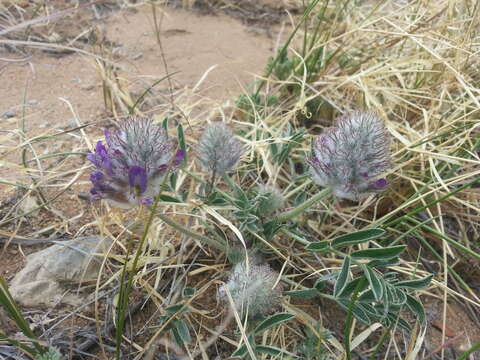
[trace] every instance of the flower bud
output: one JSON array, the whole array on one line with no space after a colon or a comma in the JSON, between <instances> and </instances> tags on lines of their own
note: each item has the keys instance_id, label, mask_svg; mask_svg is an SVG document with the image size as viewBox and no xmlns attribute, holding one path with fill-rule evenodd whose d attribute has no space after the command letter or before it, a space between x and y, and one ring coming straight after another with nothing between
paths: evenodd
<instances>
[{"instance_id":1,"label":"flower bud","mask_svg":"<svg viewBox=\"0 0 480 360\"><path fill-rule=\"evenodd\" d=\"M202 135L198 144L198 158L203 167L208 171L213 174L221 176L227 172L234 169L240 159L243 152L243 147L239 141L234 136L233 132L222 122L216 122L208 125Z\"/></svg>"},{"instance_id":2,"label":"flower bud","mask_svg":"<svg viewBox=\"0 0 480 360\"><path fill-rule=\"evenodd\" d=\"M388 184L387 180L380 176L390 168L390 153L389 149L390 139L383 122L373 113L357 111L337 119L336 125L315 139L312 146L312 157L307 160L309 164L314 182L322 186L331 188L333 194L338 197L353 200L359 200L371 194L382 191Z\"/></svg>"},{"instance_id":3,"label":"flower bud","mask_svg":"<svg viewBox=\"0 0 480 360\"><path fill-rule=\"evenodd\" d=\"M227 283L219 289L219 298L223 301L228 302L227 289L231 295L236 310L242 317L248 315L249 318L255 318L260 316L269 314L280 304L281 296L281 286L276 283L278 276L268 265L260 265L252 262L248 265L244 262L238 263L235 267Z\"/></svg>"},{"instance_id":4,"label":"flower bud","mask_svg":"<svg viewBox=\"0 0 480 360\"><path fill-rule=\"evenodd\" d=\"M285 199L281 192L276 188L272 186L264 185L259 185L256 190L257 194L260 198L258 204L258 213L265 217L271 216L276 212L283 209Z\"/></svg>"},{"instance_id":5,"label":"flower bud","mask_svg":"<svg viewBox=\"0 0 480 360\"><path fill-rule=\"evenodd\" d=\"M96 146L95 152L87 154L87 158L95 165L96 170L91 174L90 179L93 185L91 191L92 199L106 199L113 205L125 208L130 208L141 204L150 205L158 192L168 170L178 168L184 157L184 150L179 150L175 153L175 146L164 129L154 124L151 118L145 117L130 117L120 125L119 130L112 133L105 129L106 146L100 140Z\"/></svg>"}]
</instances>

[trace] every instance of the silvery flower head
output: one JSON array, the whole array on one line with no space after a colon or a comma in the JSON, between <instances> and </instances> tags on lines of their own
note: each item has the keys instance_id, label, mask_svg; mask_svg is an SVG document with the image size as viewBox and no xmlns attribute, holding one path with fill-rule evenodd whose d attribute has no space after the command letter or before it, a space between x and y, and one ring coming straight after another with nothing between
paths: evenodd
<instances>
[{"instance_id":1,"label":"silvery flower head","mask_svg":"<svg viewBox=\"0 0 480 360\"><path fill-rule=\"evenodd\" d=\"M348 115L340 117L337 121L335 126L316 138L313 143L312 150L312 157L308 161L314 182L322 186L331 188L332 192L338 197L353 200L359 200L371 194L382 191L388 184L387 180L380 176L390 167L389 136L382 121L373 113L357 111Z\"/></svg>"},{"instance_id":2,"label":"silvery flower head","mask_svg":"<svg viewBox=\"0 0 480 360\"><path fill-rule=\"evenodd\" d=\"M259 316L266 315L279 305L281 298L281 287L276 282L279 275L268 266L250 262L248 266L244 261L236 265L227 283L219 288L219 297L222 301L229 303L227 291L230 293L236 310L242 317L248 315L249 318L255 318Z\"/></svg>"},{"instance_id":3,"label":"silvery flower head","mask_svg":"<svg viewBox=\"0 0 480 360\"><path fill-rule=\"evenodd\" d=\"M165 176L169 170L177 168L181 163L184 157L183 150L178 150L175 154L175 147L164 128L154 124L151 118L145 117L130 117L119 126L119 130L114 132L105 131L105 146L100 140L96 146L95 152L87 154L87 158L95 165L96 170L91 174L90 178L93 185L91 192L93 199L106 199L114 205L124 208L130 208L140 204L148 205L153 203L154 198L158 192Z\"/></svg>"},{"instance_id":4,"label":"silvery flower head","mask_svg":"<svg viewBox=\"0 0 480 360\"><path fill-rule=\"evenodd\" d=\"M198 144L198 156L199 160L205 169L211 173L219 176L223 175L227 172L234 169L240 159L243 152L243 147L239 141L234 136L233 132L222 122L215 122L209 124L203 133Z\"/></svg>"},{"instance_id":5,"label":"silvery flower head","mask_svg":"<svg viewBox=\"0 0 480 360\"><path fill-rule=\"evenodd\" d=\"M284 203L285 199L281 192L276 188L272 186L264 185L259 185L256 190L256 192L260 199L258 203L258 213L263 216L267 217L282 209L284 207Z\"/></svg>"},{"instance_id":6,"label":"silvery flower head","mask_svg":"<svg viewBox=\"0 0 480 360\"><path fill-rule=\"evenodd\" d=\"M46 352L36 357L35 360L62 360L63 358L60 352L57 348L53 347L50 347Z\"/></svg>"}]
</instances>

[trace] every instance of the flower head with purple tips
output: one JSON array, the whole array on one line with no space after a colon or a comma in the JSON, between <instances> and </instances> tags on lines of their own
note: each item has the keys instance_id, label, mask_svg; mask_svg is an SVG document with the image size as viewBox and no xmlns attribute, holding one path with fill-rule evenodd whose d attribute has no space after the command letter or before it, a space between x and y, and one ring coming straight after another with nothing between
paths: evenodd
<instances>
[{"instance_id":1,"label":"flower head with purple tips","mask_svg":"<svg viewBox=\"0 0 480 360\"><path fill-rule=\"evenodd\" d=\"M337 119L336 125L315 139L312 146L312 155L308 160L314 182L322 186L331 188L332 192L338 197L353 200L358 200L371 194L383 191L389 182L380 176L390 168L390 153L389 149L390 139L383 122L373 113L357 111Z\"/></svg>"},{"instance_id":2,"label":"flower head with purple tips","mask_svg":"<svg viewBox=\"0 0 480 360\"><path fill-rule=\"evenodd\" d=\"M153 199L158 192L165 176L169 169L173 170L179 167L184 157L183 149L175 152L175 146L164 129L154 124L151 118L145 117L130 117L120 125L118 131L112 132L105 130L105 145L100 141L96 144L95 152L87 154L87 158L97 169L91 174L90 179L93 185L91 192L93 199L106 199L114 205L125 208L130 208L140 204L149 205L153 203Z\"/></svg>"}]
</instances>

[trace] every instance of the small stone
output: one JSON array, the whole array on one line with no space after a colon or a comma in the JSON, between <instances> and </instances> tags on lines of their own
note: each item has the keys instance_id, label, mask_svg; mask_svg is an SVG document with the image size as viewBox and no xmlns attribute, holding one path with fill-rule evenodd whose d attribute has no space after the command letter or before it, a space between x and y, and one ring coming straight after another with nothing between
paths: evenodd
<instances>
[{"instance_id":1,"label":"small stone","mask_svg":"<svg viewBox=\"0 0 480 360\"><path fill-rule=\"evenodd\" d=\"M28 213L28 215L35 215L39 210L38 208L39 206L38 202L35 196L31 195L27 195L20 203L17 209L17 214L21 214Z\"/></svg>"},{"instance_id":2,"label":"small stone","mask_svg":"<svg viewBox=\"0 0 480 360\"><path fill-rule=\"evenodd\" d=\"M95 236L86 236L56 244L27 256L25 268L16 274L11 283L10 291L14 299L24 306L36 306L40 305L55 306L60 302L66 304L77 306L85 302L87 298L76 291L80 282L98 278L102 260L94 255L106 252L113 241L108 238L102 238Z\"/></svg>"},{"instance_id":3,"label":"small stone","mask_svg":"<svg viewBox=\"0 0 480 360\"><path fill-rule=\"evenodd\" d=\"M15 112L11 111L7 111L3 113L2 116L2 117L7 118L12 118L16 116Z\"/></svg>"}]
</instances>

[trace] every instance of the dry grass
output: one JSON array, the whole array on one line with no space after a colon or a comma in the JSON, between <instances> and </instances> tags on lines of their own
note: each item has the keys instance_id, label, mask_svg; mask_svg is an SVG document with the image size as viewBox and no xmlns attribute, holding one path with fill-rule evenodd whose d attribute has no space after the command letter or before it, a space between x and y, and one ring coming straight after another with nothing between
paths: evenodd
<instances>
[{"instance_id":1,"label":"dry grass","mask_svg":"<svg viewBox=\"0 0 480 360\"><path fill-rule=\"evenodd\" d=\"M390 268L408 278L423 276L434 271L435 279L430 287L420 293L422 302L441 299L441 344L448 341L447 307L452 303L460 303L475 324L479 316L480 302L472 274L478 273L480 228L480 191L475 183L480 177L479 145L480 91L479 33L480 5L471 1L392 1L349 1L345 12L339 8L346 2L332 1L326 5L319 37L311 51L323 46L322 65L312 79L291 76L281 81L273 76L265 78L261 95L278 97L278 102L247 113L230 105L219 107L199 97L196 88L165 94L152 87L135 109L137 113L155 114L156 119L182 123L186 132L186 140L192 147L185 170L179 173L171 195L178 197L182 191L186 199L180 203L161 203L161 211L196 232L210 234L213 226L221 227L230 239L235 239L236 222L220 225L220 216L232 220L231 212L223 208L204 205L197 197L205 177L194 160L197 134L207 121L222 119L242 132L242 140L249 149L234 179L246 188L267 182L282 190L290 205L320 190L294 169L308 151L311 135L331 125L337 114L357 107L374 110L384 119L393 138L394 167L388 176L391 186L386 194L356 204L347 202L321 203L298 219L299 227L314 240L325 240L369 226L385 225L390 233L383 245L396 239L410 246L400 265ZM115 239L115 245L104 261L104 270L96 285L95 311L88 320L97 327L91 334L102 334L104 343L97 355L112 357L109 335L103 332L103 322L111 321L114 311L104 305L116 300L112 294L100 297L105 291L117 288L126 256L138 243L146 210L118 211L99 204L92 206L72 195L87 190L89 165L82 157L101 136L97 128L106 125L106 120L85 129L80 121L66 129L48 128L30 138L22 129L25 119L20 119L17 127L0 132L0 170L15 174L16 180L0 180L6 186L10 201L3 203L0 221L0 236L34 238L64 234L75 237L87 233L101 234ZM224 359L246 338L242 327L216 299L216 291L230 268L224 255L176 232L159 219L154 219L139 259L140 269L135 277L133 299L145 301L144 315L134 314L124 340L124 351L133 359L161 358L156 352L175 353L177 357L212 359L218 354ZM344 313L328 301L300 300L284 297L283 309L295 315L296 319L266 331L258 341L296 353L305 340L304 328L310 329L317 337L327 359L345 359L342 331ZM342 259L336 255L317 255L309 253L289 236L282 234L269 241L256 234L248 234L264 244L269 251L266 260L287 279L289 291L310 285L319 277L338 271ZM108 48L100 45L73 50L91 56L102 78L108 121L114 122L125 116L140 94L132 94L119 69L109 59ZM425 329L417 324L412 333L398 332L398 336L388 336L376 358L395 359L451 358L451 350L433 347L431 339L425 338ZM157 326L167 306L180 303L190 306L190 311L180 316L189 326L192 342L184 351L175 345L165 325ZM372 353L383 331L377 323L369 327L357 324L351 340L356 356L367 358ZM284 144L290 140L286 129L308 126L306 140L292 152L291 161L280 165L275 162L269 149L271 143ZM37 40L1 37L0 44L17 47L28 55ZM292 44L290 54L303 67L301 48L304 30L302 26ZM34 195L41 210L22 207L22 201ZM12 7L2 9L13 26L27 19L12 17ZM185 287L197 289L193 297L181 297ZM66 42L47 46L75 48ZM292 16L289 21L296 23L300 20ZM292 31L287 22L284 32ZM426 225L415 226L427 219Z\"/></svg>"}]
</instances>

